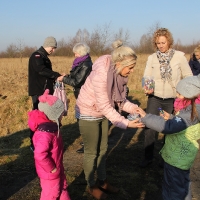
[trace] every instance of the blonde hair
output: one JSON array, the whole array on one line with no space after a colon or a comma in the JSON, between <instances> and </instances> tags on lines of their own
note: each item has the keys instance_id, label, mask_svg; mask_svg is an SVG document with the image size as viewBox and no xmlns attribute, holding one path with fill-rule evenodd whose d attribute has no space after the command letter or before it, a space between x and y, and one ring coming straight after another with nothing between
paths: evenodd
<instances>
[{"instance_id":1,"label":"blonde hair","mask_svg":"<svg viewBox=\"0 0 200 200\"><path fill-rule=\"evenodd\" d=\"M121 67L117 69L117 73L118 73L125 67L136 63L136 61L137 57L135 53L131 48L127 46L123 46L123 42L121 40L117 40L113 42L112 46L114 50L113 51L111 54L112 60L115 65L118 61L120 63Z\"/></svg>"},{"instance_id":2,"label":"blonde hair","mask_svg":"<svg viewBox=\"0 0 200 200\"><path fill-rule=\"evenodd\" d=\"M164 28L159 28L161 29L156 30L153 35L152 41L154 49L157 50L157 46L156 42L158 38L158 37L162 36L166 37L169 47L170 49L173 45L173 41L174 43L173 37L171 33L168 29Z\"/></svg>"},{"instance_id":3,"label":"blonde hair","mask_svg":"<svg viewBox=\"0 0 200 200\"><path fill-rule=\"evenodd\" d=\"M90 53L90 47L84 43L77 43L73 48L73 53L77 53L81 56L85 56L85 55Z\"/></svg>"},{"instance_id":4,"label":"blonde hair","mask_svg":"<svg viewBox=\"0 0 200 200\"><path fill-rule=\"evenodd\" d=\"M194 49L194 53L199 52L200 52L200 45L199 45Z\"/></svg>"}]
</instances>

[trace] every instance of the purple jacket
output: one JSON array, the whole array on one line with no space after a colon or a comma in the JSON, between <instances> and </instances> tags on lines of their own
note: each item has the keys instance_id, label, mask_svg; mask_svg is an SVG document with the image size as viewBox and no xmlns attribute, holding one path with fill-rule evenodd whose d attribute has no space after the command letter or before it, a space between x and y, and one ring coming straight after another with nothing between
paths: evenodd
<instances>
[{"instance_id":1,"label":"purple jacket","mask_svg":"<svg viewBox=\"0 0 200 200\"><path fill-rule=\"evenodd\" d=\"M44 113L38 110L34 110L28 113L29 116L28 123L28 124L31 130L35 132L33 136L33 143L35 148L34 153L34 155L36 171L39 177L43 179L50 180L55 179L59 177L61 173L64 173L63 160L63 143L62 138L60 133L58 137L58 128L57 124L49 120ZM56 166L57 170L55 173L51 173L51 172Z\"/></svg>"},{"instance_id":2,"label":"purple jacket","mask_svg":"<svg viewBox=\"0 0 200 200\"><path fill-rule=\"evenodd\" d=\"M95 117L105 117L111 121L115 126L125 129L127 128L129 120L120 115L116 110L112 107L108 97L107 90L107 73L110 66L111 56L109 55L105 55L100 57L93 63L92 70L85 83L81 88L78 98L76 102L76 111L82 114ZM138 106L126 100L122 110L128 113L133 113Z\"/></svg>"}]
</instances>

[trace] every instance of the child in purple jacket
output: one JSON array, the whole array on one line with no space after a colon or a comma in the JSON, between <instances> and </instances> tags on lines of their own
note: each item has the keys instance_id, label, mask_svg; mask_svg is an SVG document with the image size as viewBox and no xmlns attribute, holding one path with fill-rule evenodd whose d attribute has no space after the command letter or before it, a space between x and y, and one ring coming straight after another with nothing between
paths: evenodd
<instances>
[{"instance_id":1,"label":"child in purple jacket","mask_svg":"<svg viewBox=\"0 0 200 200\"><path fill-rule=\"evenodd\" d=\"M47 89L42 96L39 97L38 110L33 110L28 113L29 118L28 120L28 124L31 130L34 131L33 142L35 148L34 155L36 171L40 179L40 184L42 189L41 193L40 200L70 200L67 188L68 187L63 165L63 143L61 135L59 133L59 124L61 120L64 113L64 105L62 101L53 95L49 95L49 90Z\"/></svg>"}]
</instances>

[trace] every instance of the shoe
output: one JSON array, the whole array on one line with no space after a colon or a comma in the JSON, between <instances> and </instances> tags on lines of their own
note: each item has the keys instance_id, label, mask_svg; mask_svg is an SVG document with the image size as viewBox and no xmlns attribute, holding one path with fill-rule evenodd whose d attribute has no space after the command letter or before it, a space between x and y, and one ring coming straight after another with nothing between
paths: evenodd
<instances>
[{"instance_id":1,"label":"shoe","mask_svg":"<svg viewBox=\"0 0 200 200\"><path fill-rule=\"evenodd\" d=\"M94 187L89 187L88 189L88 193L89 193L94 197L99 200L106 199L107 198L107 194L106 194L102 191L99 189L97 185L92 186Z\"/></svg>"},{"instance_id":2,"label":"shoe","mask_svg":"<svg viewBox=\"0 0 200 200\"><path fill-rule=\"evenodd\" d=\"M153 159L146 159L142 160L142 162L138 165L142 168L145 168L146 167L152 163Z\"/></svg>"},{"instance_id":3,"label":"shoe","mask_svg":"<svg viewBox=\"0 0 200 200\"><path fill-rule=\"evenodd\" d=\"M79 145L84 146L84 143L82 142L79 143L81 144Z\"/></svg>"},{"instance_id":4,"label":"shoe","mask_svg":"<svg viewBox=\"0 0 200 200\"><path fill-rule=\"evenodd\" d=\"M99 189L106 193L110 193L114 194L119 192L120 190L120 189L113 186L109 183L108 182L106 179L103 184L100 184L100 181L97 181L97 182Z\"/></svg>"},{"instance_id":5,"label":"shoe","mask_svg":"<svg viewBox=\"0 0 200 200\"><path fill-rule=\"evenodd\" d=\"M84 146L82 147L75 152L79 153L84 153Z\"/></svg>"}]
</instances>

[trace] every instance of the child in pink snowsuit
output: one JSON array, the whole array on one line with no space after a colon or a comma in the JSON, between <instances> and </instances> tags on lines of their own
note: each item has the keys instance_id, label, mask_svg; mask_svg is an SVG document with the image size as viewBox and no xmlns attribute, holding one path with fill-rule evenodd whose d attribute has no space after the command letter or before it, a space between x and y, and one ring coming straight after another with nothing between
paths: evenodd
<instances>
[{"instance_id":1,"label":"child in pink snowsuit","mask_svg":"<svg viewBox=\"0 0 200 200\"><path fill-rule=\"evenodd\" d=\"M39 97L38 110L33 110L28 113L29 118L28 120L28 124L31 130L35 132L33 138L33 143L35 148L34 155L36 171L40 179L40 184L42 189L41 193L40 200L70 200L67 188L68 187L63 165L63 143L61 135L59 133L59 124L62 118L64 111L64 105L62 101L53 95L49 95L49 90L47 89L42 96Z\"/></svg>"}]
</instances>

